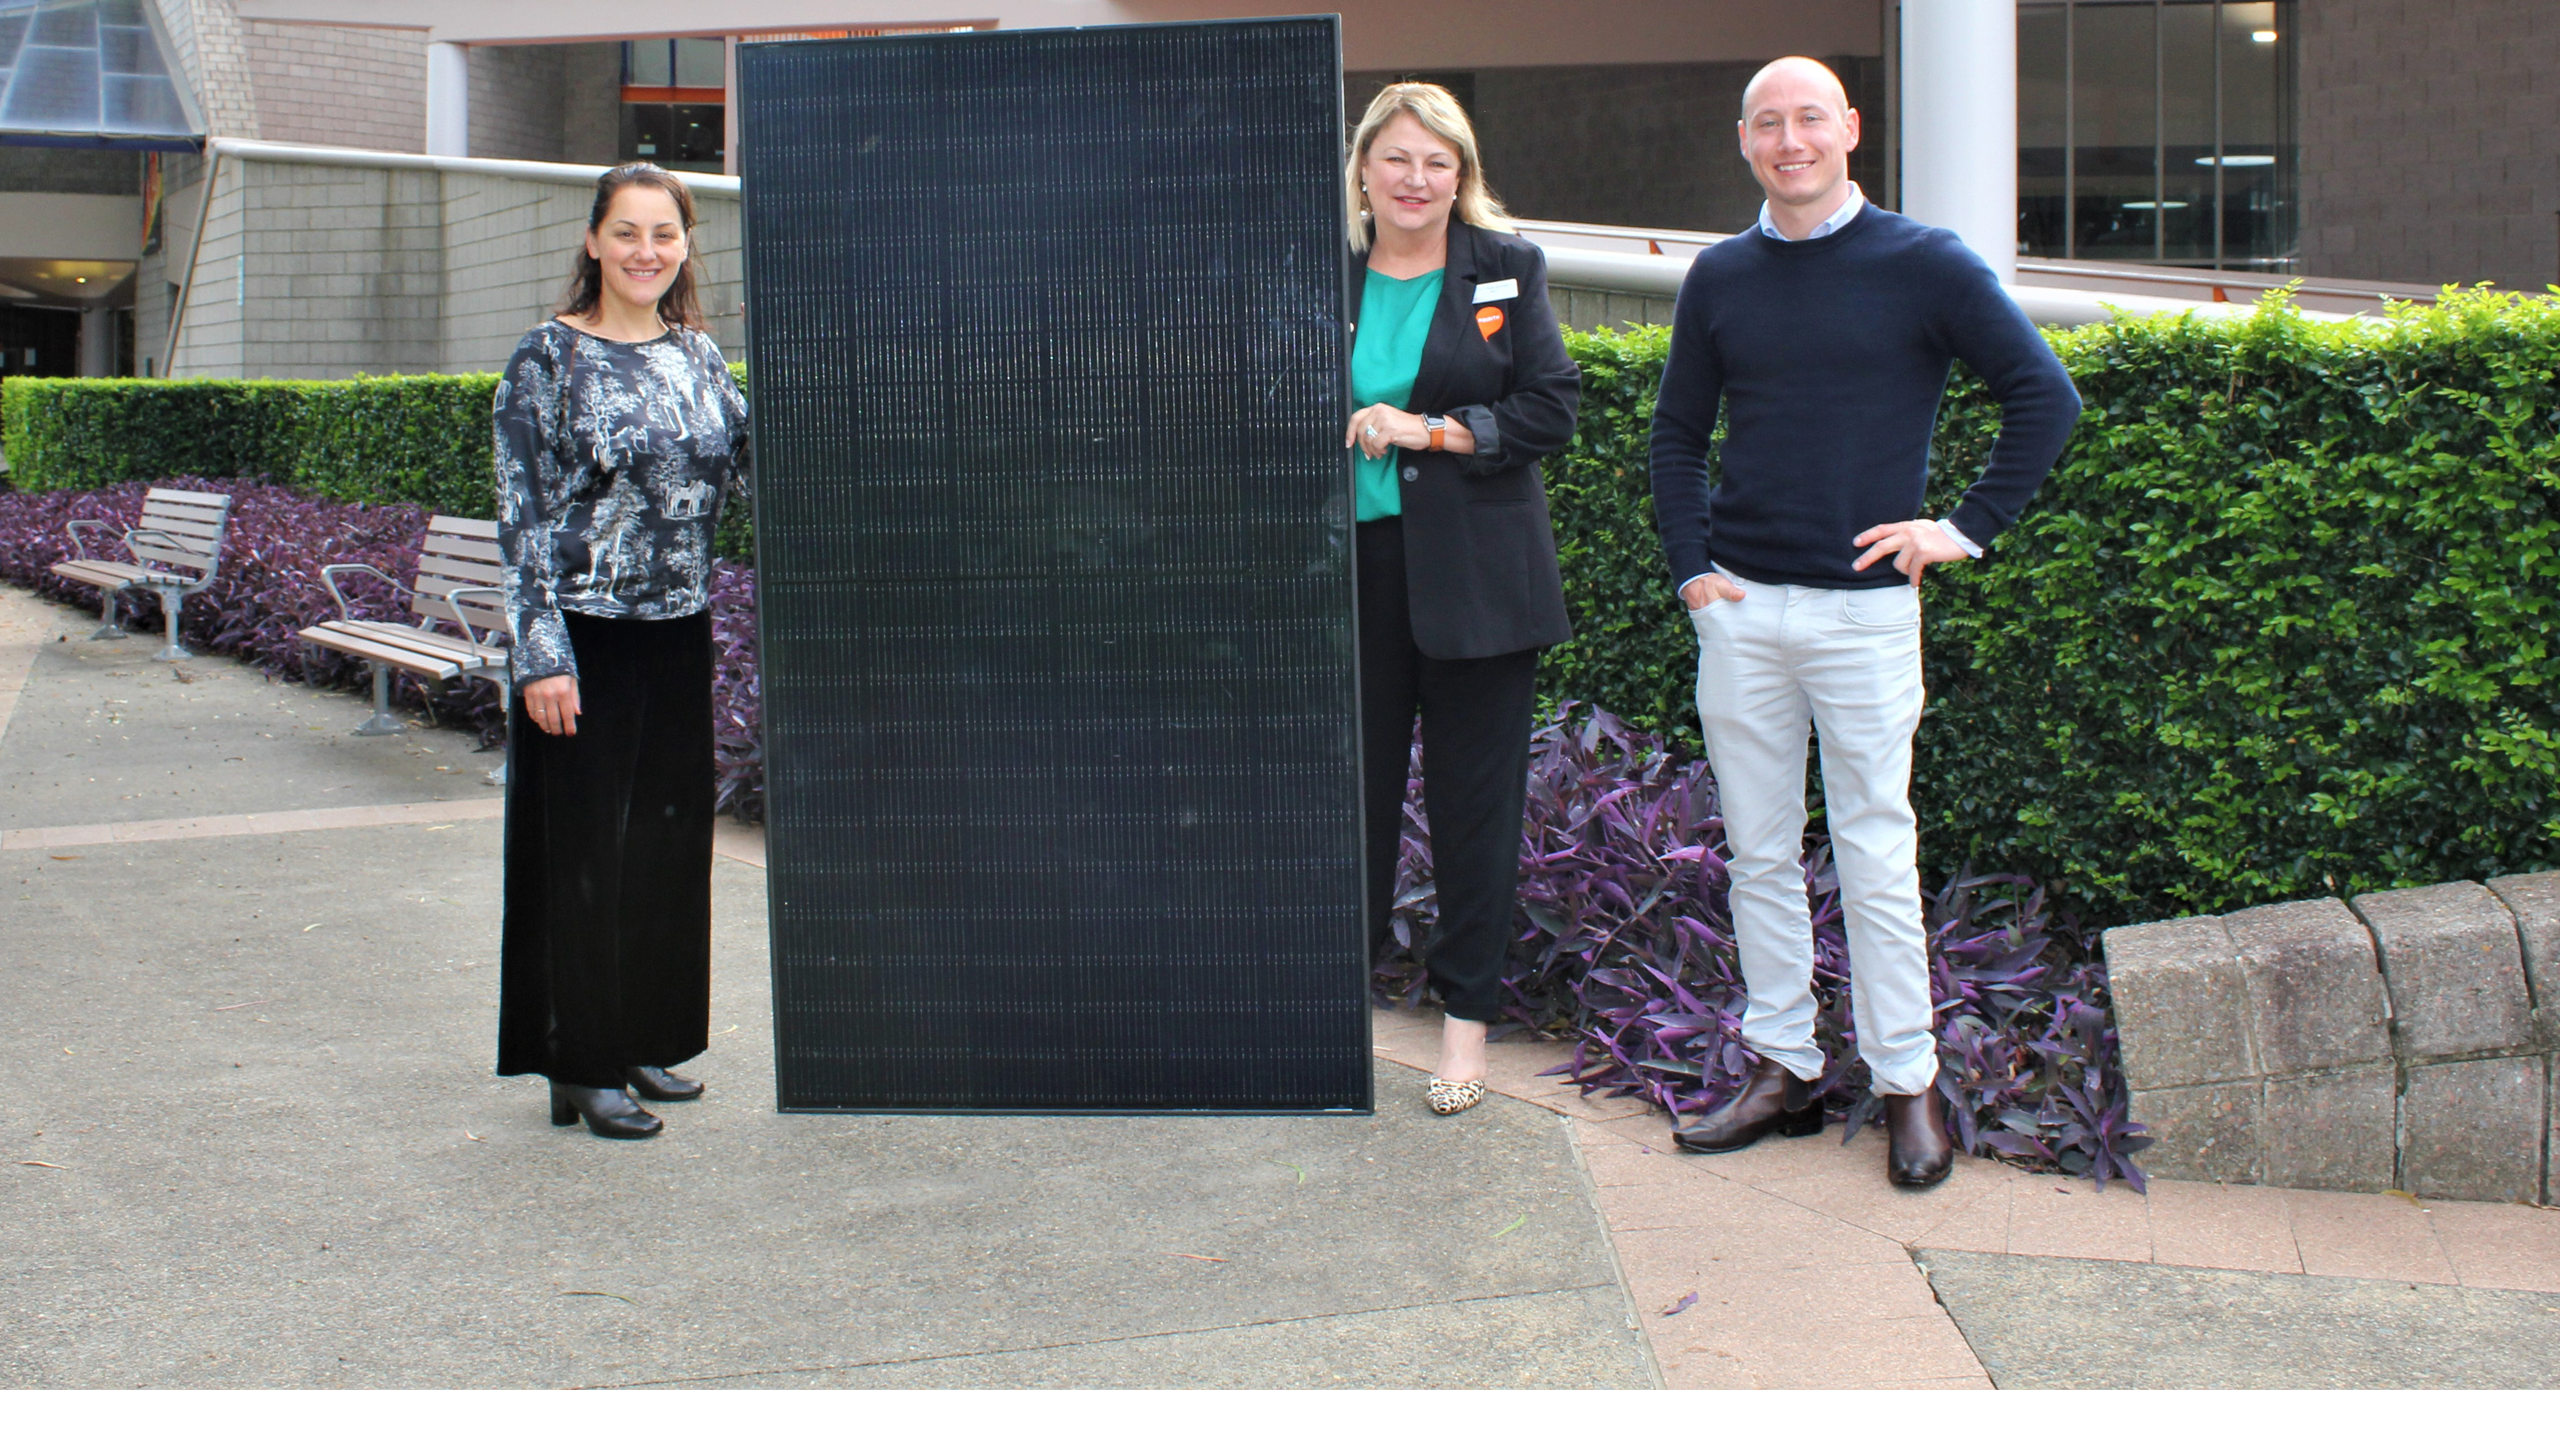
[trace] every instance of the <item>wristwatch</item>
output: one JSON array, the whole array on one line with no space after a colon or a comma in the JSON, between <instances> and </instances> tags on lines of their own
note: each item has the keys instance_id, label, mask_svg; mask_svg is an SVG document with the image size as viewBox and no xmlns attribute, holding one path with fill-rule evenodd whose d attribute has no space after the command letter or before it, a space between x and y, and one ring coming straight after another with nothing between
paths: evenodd
<instances>
[{"instance_id":1,"label":"wristwatch","mask_svg":"<svg viewBox=\"0 0 2560 1430\"><path fill-rule=\"evenodd\" d=\"M1428 450L1435 451L1443 450L1447 420L1446 416L1424 416L1423 421L1428 433Z\"/></svg>"}]
</instances>

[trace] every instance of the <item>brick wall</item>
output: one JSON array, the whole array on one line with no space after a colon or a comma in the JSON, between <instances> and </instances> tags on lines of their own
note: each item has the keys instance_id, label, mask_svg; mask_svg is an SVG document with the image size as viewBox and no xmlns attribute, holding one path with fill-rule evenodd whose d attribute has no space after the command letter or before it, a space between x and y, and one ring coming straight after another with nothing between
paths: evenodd
<instances>
[{"instance_id":1,"label":"brick wall","mask_svg":"<svg viewBox=\"0 0 2560 1430\"><path fill-rule=\"evenodd\" d=\"M256 87L261 139L415 153L423 150L425 98L425 31L275 23L252 20L245 25L247 63Z\"/></svg>"},{"instance_id":2,"label":"brick wall","mask_svg":"<svg viewBox=\"0 0 2560 1430\"><path fill-rule=\"evenodd\" d=\"M469 153L475 157L560 162L563 158L563 113L564 51L569 47L542 45L474 47L470 50Z\"/></svg>"},{"instance_id":3,"label":"brick wall","mask_svg":"<svg viewBox=\"0 0 2560 1430\"><path fill-rule=\"evenodd\" d=\"M2489 281L2529 293L2560 280L2560 39L2560 7L2545 0L2321 0L2299 7L2303 271L2315 275L2426 283Z\"/></svg>"},{"instance_id":4,"label":"brick wall","mask_svg":"<svg viewBox=\"0 0 2560 1430\"><path fill-rule=\"evenodd\" d=\"M263 138L244 28L230 0L163 0L162 13L171 23L173 44L180 48L179 62L188 74L209 133L220 137Z\"/></svg>"},{"instance_id":5,"label":"brick wall","mask_svg":"<svg viewBox=\"0 0 2560 1430\"><path fill-rule=\"evenodd\" d=\"M487 371L501 367L524 331L549 315L582 228L592 186L587 175L564 174L559 183L461 172L228 160L221 169L189 287L172 376L331 378L362 372ZM707 279L702 299L713 335L733 354L743 354L737 202L724 195L699 194L698 248ZM166 329L165 296L137 315L143 354L155 356ZM183 271L183 248L164 266L145 265L146 296L165 289ZM202 191L186 192L190 219Z\"/></svg>"},{"instance_id":6,"label":"brick wall","mask_svg":"<svg viewBox=\"0 0 2560 1430\"><path fill-rule=\"evenodd\" d=\"M561 46L561 162L612 165L621 162L621 53L616 42Z\"/></svg>"}]
</instances>

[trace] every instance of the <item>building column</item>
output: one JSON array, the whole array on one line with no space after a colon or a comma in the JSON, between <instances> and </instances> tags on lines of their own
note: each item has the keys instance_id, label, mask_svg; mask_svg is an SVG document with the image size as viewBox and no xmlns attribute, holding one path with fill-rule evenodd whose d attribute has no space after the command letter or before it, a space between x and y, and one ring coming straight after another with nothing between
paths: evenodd
<instances>
[{"instance_id":1,"label":"building column","mask_svg":"<svg viewBox=\"0 0 2560 1430\"><path fill-rule=\"evenodd\" d=\"M429 42L427 51L425 152L430 155L461 157L469 153L469 63L467 46L449 42Z\"/></svg>"},{"instance_id":2,"label":"building column","mask_svg":"<svg viewBox=\"0 0 2560 1430\"><path fill-rule=\"evenodd\" d=\"M2017 234L2016 0L1907 0L1901 5L1900 100L1894 126L1900 136L1900 196L1903 213L1921 222L1953 230L1990 265L2004 284L2015 281Z\"/></svg>"},{"instance_id":3,"label":"building column","mask_svg":"<svg viewBox=\"0 0 2560 1430\"><path fill-rule=\"evenodd\" d=\"M116 311L103 305L81 308L78 341L78 375L82 377L116 377Z\"/></svg>"}]
</instances>

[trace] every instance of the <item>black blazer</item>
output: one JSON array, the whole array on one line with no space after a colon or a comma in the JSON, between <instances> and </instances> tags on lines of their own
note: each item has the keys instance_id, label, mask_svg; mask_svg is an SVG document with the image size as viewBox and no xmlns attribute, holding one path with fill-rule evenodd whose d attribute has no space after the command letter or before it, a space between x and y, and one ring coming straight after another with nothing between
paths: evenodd
<instances>
[{"instance_id":1,"label":"black blazer","mask_svg":"<svg viewBox=\"0 0 2560 1430\"><path fill-rule=\"evenodd\" d=\"M1412 392L1411 411L1465 422L1476 439L1472 456L1397 449L1412 635L1420 652L1436 659L1473 659L1550 646L1571 637L1538 459L1565 447L1575 431L1580 372L1567 353L1547 294L1543 250L1523 238L1472 227L1451 219L1444 277ZM1369 274L1365 255L1352 253L1349 294L1355 324ZM1517 284L1517 296L1475 301L1478 289L1507 280ZM1500 314L1501 324L1488 336L1478 322L1482 308Z\"/></svg>"}]
</instances>

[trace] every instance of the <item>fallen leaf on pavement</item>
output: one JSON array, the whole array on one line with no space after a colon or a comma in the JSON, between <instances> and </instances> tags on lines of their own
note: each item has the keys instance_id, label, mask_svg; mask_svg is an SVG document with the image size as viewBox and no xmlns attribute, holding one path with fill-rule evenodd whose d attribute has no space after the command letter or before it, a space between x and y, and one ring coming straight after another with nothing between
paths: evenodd
<instances>
[{"instance_id":1,"label":"fallen leaf on pavement","mask_svg":"<svg viewBox=\"0 0 2560 1430\"><path fill-rule=\"evenodd\" d=\"M1296 1182L1302 1186L1306 1180L1306 1174L1303 1168L1297 1164L1275 1159L1263 1159L1274 1164L1288 1168L1296 1173Z\"/></svg>"},{"instance_id":2,"label":"fallen leaf on pavement","mask_svg":"<svg viewBox=\"0 0 2560 1430\"><path fill-rule=\"evenodd\" d=\"M1521 1228L1527 1220L1526 1215L1522 1214L1492 1236L1497 1239Z\"/></svg>"},{"instance_id":3,"label":"fallen leaf on pavement","mask_svg":"<svg viewBox=\"0 0 2560 1430\"><path fill-rule=\"evenodd\" d=\"M224 1006L215 1008L211 1011L235 1011L246 1008L265 1005L270 1003L274 1000L261 999L244 1003Z\"/></svg>"},{"instance_id":4,"label":"fallen leaf on pavement","mask_svg":"<svg viewBox=\"0 0 2560 1430\"><path fill-rule=\"evenodd\" d=\"M20 1161L18 1165L24 1166L48 1168L58 1170L68 1170L68 1168L61 1165L43 1161L31 1161Z\"/></svg>"},{"instance_id":5,"label":"fallen leaf on pavement","mask_svg":"<svg viewBox=\"0 0 2560 1430\"><path fill-rule=\"evenodd\" d=\"M70 855L50 855L49 858L58 861L67 861L78 860L86 856Z\"/></svg>"},{"instance_id":6,"label":"fallen leaf on pavement","mask_svg":"<svg viewBox=\"0 0 2560 1430\"><path fill-rule=\"evenodd\" d=\"M1228 1259L1191 1253L1177 1252L1169 1252L1169 1256L1179 1257L1207 1262L1225 1263Z\"/></svg>"},{"instance_id":7,"label":"fallen leaf on pavement","mask_svg":"<svg viewBox=\"0 0 2560 1430\"><path fill-rule=\"evenodd\" d=\"M614 1293L589 1290L569 1290L559 1293L564 1297L593 1297L614 1299L629 1304L637 1305L627 1297Z\"/></svg>"},{"instance_id":8,"label":"fallen leaf on pavement","mask_svg":"<svg viewBox=\"0 0 2560 1430\"><path fill-rule=\"evenodd\" d=\"M1660 1315L1667 1317L1675 1316L1695 1305L1699 1299L1699 1293L1691 1291L1665 1309Z\"/></svg>"},{"instance_id":9,"label":"fallen leaf on pavement","mask_svg":"<svg viewBox=\"0 0 2560 1430\"><path fill-rule=\"evenodd\" d=\"M487 1139L475 1133L465 1130L463 1135L470 1140L476 1142L485 1142Z\"/></svg>"}]
</instances>

